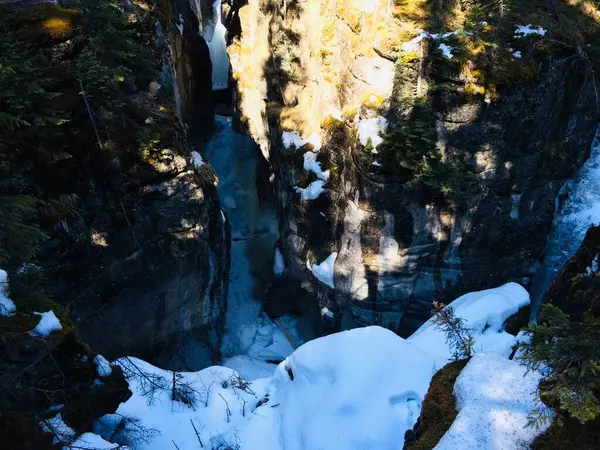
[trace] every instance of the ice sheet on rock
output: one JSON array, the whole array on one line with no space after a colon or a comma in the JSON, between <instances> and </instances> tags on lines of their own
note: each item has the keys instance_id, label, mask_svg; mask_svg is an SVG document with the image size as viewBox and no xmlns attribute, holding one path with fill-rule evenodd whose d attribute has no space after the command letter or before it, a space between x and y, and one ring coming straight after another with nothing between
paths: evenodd
<instances>
[{"instance_id":1,"label":"ice sheet on rock","mask_svg":"<svg viewBox=\"0 0 600 450\"><path fill-rule=\"evenodd\" d=\"M288 450L341 449L348 450L369 449L388 450L402 448L405 431L413 426L420 412L420 406L434 371L434 362L432 358L389 330L374 326L334 334L308 342L278 366L269 389L272 404L278 404L282 448Z\"/></svg>"},{"instance_id":2,"label":"ice sheet on rock","mask_svg":"<svg viewBox=\"0 0 600 450\"><path fill-rule=\"evenodd\" d=\"M306 137L301 136L298 131L291 132L282 132L282 141L285 148L288 149L292 147L298 149L302 147L307 144L311 144L316 151L319 151L321 148L321 142L320 137L316 134Z\"/></svg>"},{"instance_id":3,"label":"ice sheet on rock","mask_svg":"<svg viewBox=\"0 0 600 450\"><path fill-rule=\"evenodd\" d=\"M30 334L41 337L46 337L53 332L62 330L62 326L59 320L51 309L50 311L42 313L34 312L35 315L41 316L41 320L34 329L30 331Z\"/></svg>"},{"instance_id":4,"label":"ice sheet on rock","mask_svg":"<svg viewBox=\"0 0 600 450\"><path fill-rule=\"evenodd\" d=\"M107 450L119 448L118 444L111 443L105 440L96 434L87 432L83 434L77 438L74 442L67 446L63 446L63 450L69 450L73 449L82 450Z\"/></svg>"},{"instance_id":5,"label":"ice sheet on rock","mask_svg":"<svg viewBox=\"0 0 600 450\"><path fill-rule=\"evenodd\" d=\"M317 161L318 154L313 152L308 152L304 153L303 158L304 156L304 162L303 167L305 170L313 172L318 178L324 181L328 181L330 176L330 170L322 171L321 163Z\"/></svg>"},{"instance_id":6,"label":"ice sheet on rock","mask_svg":"<svg viewBox=\"0 0 600 450\"><path fill-rule=\"evenodd\" d=\"M227 89L229 82L229 71L230 65L227 50L226 36L227 30L221 19L221 0L215 0L213 3L213 16L212 20L214 25L214 31L211 37L204 33L205 40L207 41L212 67L212 85L213 91ZM202 17L198 17L201 24L202 22Z\"/></svg>"},{"instance_id":7,"label":"ice sheet on rock","mask_svg":"<svg viewBox=\"0 0 600 450\"><path fill-rule=\"evenodd\" d=\"M509 356L516 341L515 337L503 331L503 323L521 308L529 304L529 294L523 287L515 283L508 283L500 287L467 294L460 297L448 306L453 308L456 316L463 318L475 340L474 352L480 352L484 351L497 353L505 357ZM446 342L446 335L438 329L431 318L408 338L409 342L436 358L436 365L438 369L444 365L451 359L453 351Z\"/></svg>"},{"instance_id":8,"label":"ice sheet on rock","mask_svg":"<svg viewBox=\"0 0 600 450\"><path fill-rule=\"evenodd\" d=\"M295 187L295 191L300 194L302 200L306 201L311 200L315 200L326 190L324 189L325 183L323 180L317 180L312 182L305 188Z\"/></svg>"},{"instance_id":9,"label":"ice sheet on rock","mask_svg":"<svg viewBox=\"0 0 600 450\"><path fill-rule=\"evenodd\" d=\"M199 168L205 164L205 163L202 157L198 152L192 150L191 155L191 163L195 166L193 167Z\"/></svg>"},{"instance_id":10,"label":"ice sheet on rock","mask_svg":"<svg viewBox=\"0 0 600 450\"><path fill-rule=\"evenodd\" d=\"M232 129L231 117L215 116L216 133L204 148L204 154L220 178L217 188L225 214L221 218L229 222L232 236L230 278L228 293L225 333L221 350L224 358L246 353L255 340L262 303L262 294L256 288L254 268L262 268L271 263L273 248L278 236L278 220L272 207L259 200L256 188L259 159L256 144L246 135L237 133Z\"/></svg>"},{"instance_id":11,"label":"ice sheet on rock","mask_svg":"<svg viewBox=\"0 0 600 450\"><path fill-rule=\"evenodd\" d=\"M265 362L265 361L243 355L237 355L224 361L223 365L235 371L249 381L253 381L258 379L271 377L277 365Z\"/></svg>"},{"instance_id":12,"label":"ice sheet on rock","mask_svg":"<svg viewBox=\"0 0 600 450\"><path fill-rule=\"evenodd\" d=\"M383 142L383 138L379 135L386 132L388 127L388 120L380 116L379 117L368 119L364 119L359 122L358 129L359 140L362 146L366 146L370 139L372 147L375 149Z\"/></svg>"},{"instance_id":13,"label":"ice sheet on rock","mask_svg":"<svg viewBox=\"0 0 600 450\"><path fill-rule=\"evenodd\" d=\"M279 276L283 274L285 270L285 262L282 254L278 247L275 248L274 261L274 275Z\"/></svg>"},{"instance_id":14,"label":"ice sheet on rock","mask_svg":"<svg viewBox=\"0 0 600 450\"><path fill-rule=\"evenodd\" d=\"M491 353L478 353L472 358L457 378L454 389L458 414L452 425L434 449L441 450L454 450L458 449L481 450L493 449L502 450L529 449L534 439L548 427L548 423L539 428L528 426L530 413L536 408L536 394L541 375L534 371L527 372L525 367L516 362Z\"/></svg>"},{"instance_id":15,"label":"ice sheet on rock","mask_svg":"<svg viewBox=\"0 0 600 450\"><path fill-rule=\"evenodd\" d=\"M6 271L0 269L0 295L8 296L9 294L9 280L8 275Z\"/></svg>"},{"instance_id":16,"label":"ice sheet on rock","mask_svg":"<svg viewBox=\"0 0 600 450\"><path fill-rule=\"evenodd\" d=\"M94 362L97 372L100 377L106 377L111 375L112 373L112 369L109 362L101 355L99 354L94 357Z\"/></svg>"},{"instance_id":17,"label":"ice sheet on rock","mask_svg":"<svg viewBox=\"0 0 600 450\"><path fill-rule=\"evenodd\" d=\"M452 51L452 47L449 46L443 43L439 43L439 48L442 52L443 56L447 58L448 59L452 59L453 57Z\"/></svg>"},{"instance_id":18,"label":"ice sheet on rock","mask_svg":"<svg viewBox=\"0 0 600 450\"><path fill-rule=\"evenodd\" d=\"M529 35L536 34L542 36L546 34L547 30L541 27L534 28L531 24L526 25L521 25L516 27L515 34L515 38L525 37Z\"/></svg>"},{"instance_id":19,"label":"ice sheet on rock","mask_svg":"<svg viewBox=\"0 0 600 450\"><path fill-rule=\"evenodd\" d=\"M316 278L323 283L327 285L333 289L335 288L334 279L334 269L335 261L337 257L338 253L334 252L321 263L319 264L313 264L311 265L307 263L308 267Z\"/></svg>"},{"instance_id":20,"label":"ice sheet on rock","mask_svg":"<svg viewBox=\"0 0 600 450\"><path fill-rule=\"evenodd\" d=\"M8 297L9 293L8 275L6 271L0 269L0 316L10 316L14 314L16 310L16 306L12 300Z\"/></svg>"}]
</instances>

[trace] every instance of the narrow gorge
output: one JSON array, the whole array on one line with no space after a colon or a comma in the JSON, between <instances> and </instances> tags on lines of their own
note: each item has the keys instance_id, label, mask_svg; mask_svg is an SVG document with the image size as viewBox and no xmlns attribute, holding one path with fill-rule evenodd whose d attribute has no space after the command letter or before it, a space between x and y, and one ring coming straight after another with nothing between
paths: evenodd
<instances>
[{"instance_id":1,"label":"narrow gorge","mask_svg":"<svg viewBox=\"0 0 600 450\"><path fill-rule=\"evenodd\" d=\"M0 0L0 256L0 445L12 449L282 450L596 448L600 416L598 324L600 297L597 231L600 223L600 100L596 78L600 67L600 12L589 0L478 2L422 0ZM567 352L580 375L574 380L562 352Z\"/></svg>"}]
</instances>

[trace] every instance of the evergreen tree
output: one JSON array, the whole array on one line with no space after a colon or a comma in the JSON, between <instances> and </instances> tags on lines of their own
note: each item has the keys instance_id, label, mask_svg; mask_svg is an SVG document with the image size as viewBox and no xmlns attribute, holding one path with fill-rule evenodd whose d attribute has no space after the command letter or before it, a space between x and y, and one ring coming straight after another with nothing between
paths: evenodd
<instances>
[{"instance_id":1,"label":"evergreen tree","mask_svg":"<svg viewBox=\"0 0 600 450\"><path fill-rule=\"evenodd\" d=\"M530 327L531 342L525 345L522 359L531 370L541 370L544 376L540 386L540 397L545 404L567 414L583 423L594 419L600 415L600 323L592 319L581 322L573 321L557 307L547 304L542 307L538 323Z\"/></svg>"},{"instance_id":2,"label":"evergreen tree","mask_svg":"<svg viewBox=\"0 0 600 450\"><path fill-rule=\"evenodd\" d=\"M434 308L432 311L433 317L433 321L437 329L443 331L446 336L446 343L449 344L453 352L453 360L458 360L472 357L475 342L473 337L463 318L456 316L455 312L451 305L447 306L438 302L434 302Z\"/></svg>"}]
</instances>

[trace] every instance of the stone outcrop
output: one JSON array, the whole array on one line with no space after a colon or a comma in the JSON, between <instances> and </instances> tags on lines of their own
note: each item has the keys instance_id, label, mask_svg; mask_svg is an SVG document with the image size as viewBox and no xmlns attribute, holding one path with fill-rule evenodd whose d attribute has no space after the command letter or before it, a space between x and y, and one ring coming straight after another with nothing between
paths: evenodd
<instances>
[{"instance_id":1,"label":"stone outcrop","mask_svg":"<svg viewBox=\"0 0 600 450\"><path fill-rule=\"evenodd\" d=\"M543 302L551 304L559 308L570 316L571 320L583 322L586 317L591 320L595 318L600 318L600 279L598 275L600 271L600 227L594 226L589 229L583 242L576 254L565 264L552 284L544 297Z\"/></svg>"},{"instance_id":2,"label":"stone outcrop","mask_svg":"<svg viewBox=\"0 0 600 450\"><path fill-rule=\"evenodd\" d=\"M207 165L195 167L191 160L191 151L201 150L202 142L212 129L211 66L206 45L197 32L198 24L187 3L162 2L152 11L130 4L124 5L135 20L135 37L143 39L153 80L129 84L119 93L122 106L110 111L104 104L103 91L92 91L87 94L94 97L87 110L75 80L66 79L60 100L73 119L61 128L46 127L41 139L22 140L23 151L40 147L51 157L23 160L31 151L14 163L3 183L5 196L31 195L42 200L42 222L49 239L41 245L37 263L47 281L44 286L54 300L65 306L84 340L110 360L123 355L138 356L165 368L198 370L219 360L219 351L225 318L229 265L229 229L222 219L214 171ZM53 71L66 78L78 49L67 47L72 43L53 40L42 51L53 54ZM35 137L40 130L34 127L24 131L24 136ZM185 28L181 33L177 27L180 13L185 19ZM96 118L93 132L89 117L93 112ZM13 273L19 268L5 267ZM191 124L187 132L183 122ZM68 51L54 51L66 47Z\"/></svg>"},{"instance_id":3,"label":"stone outcrop","mask_svg":"<svg viewBox=\"0 0 600 450\"><path fill-rule=\"evenodd\" d=\"M541 57L536 76L488 89L493 94L469 95L474 80L438 55L431 42L424 41L410 58L397 54L398 43L415 35L385 1L362 2L323 0L316 2L253 0L239 10L242 33L229 49L238 91L238 115L242 124L260 146L275 174L274 188L281 215L280 247L286 261L285 288L274 286L272 292L288 292L293 279L307 294L306 299L334 313L323 317L339 329L378 323L407 336L429 316L432 299L446 301L468 291L492 287L511 279L527 285L544 250L546 237L551 227L556 196L563 183L586 159L595 130L596 110L591 78L573 69L568 61L549 52ZM404 177L402 173L373 165L373 155L360 145L356 135L361 121L385 115L392 125L411 114L402 100L427 97L433 110L437 149L443 161L453 166L461 178L472 177L460 195L447 195L440 180L437 186ZM318 162L331 173L324 192L315 200L302 201L295 188L304 188L317 178L303 168L303 152L318 149ZM306 267L324 261L333 251L338 253L334 270L335 290L317 280ZM287 296L269 295L269 308L276 312L301 309ZM314 144L297 150L284 147L282 133L293 132ZM400 63L408 69L402 74L395 69Z\"/></svg>"}]
</instances>

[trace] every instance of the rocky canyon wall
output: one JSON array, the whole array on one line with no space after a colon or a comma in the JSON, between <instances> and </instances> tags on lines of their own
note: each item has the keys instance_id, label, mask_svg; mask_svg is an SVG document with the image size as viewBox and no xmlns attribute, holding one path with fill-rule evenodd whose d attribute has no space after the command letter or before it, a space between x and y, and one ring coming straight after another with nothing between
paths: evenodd
<instances>
[{"instance_id":1,"label":"rocky canyon wall","mask_svg":"<svg viewBox=\"0 0 600 450\"><path fill-rule=\"evenodd\" d=\"M554 214L555 198L565 179L573 174L588 156L597 118L593 81L576 52L553 48L541 34L522 42L516 30L520 20L532 20L532 10L515 8L511 16L491 16L486 21L469 19L474 13L458 1L443 11L421 2L322 0L316 2L251 0L238 11L242 30L229 49L238 95L238 114L241 124L256 141L276 174L273 185L281 216L279 248L285 261L285 272L272 287L266 305L273 315L295 310L320 310L323 322L332 329L378 324L408 336L428 317L433 298L444 301L468 291L491 287L512 279L527 286L542 255ZM522 46L523 56L510 45ZM550 12L543 23L553 24ZM335 265L318 265L334 259Z\"/></svg>"}]
</instances>

